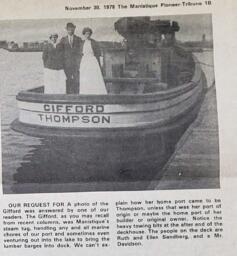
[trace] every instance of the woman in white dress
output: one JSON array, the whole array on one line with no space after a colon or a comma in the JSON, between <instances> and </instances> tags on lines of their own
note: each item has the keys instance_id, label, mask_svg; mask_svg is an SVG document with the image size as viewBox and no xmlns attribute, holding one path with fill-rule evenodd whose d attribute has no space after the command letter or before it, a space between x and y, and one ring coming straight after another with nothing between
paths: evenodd
<instances>
[{"instance_id":1,"label":"woman in white dress","mask_svg":"<svg viewBox=\"0 0 237 256\"><path fill-rule=\"evenodd\" d=\"M63 67L63 49L61 44L57 43L58 35L56 34L51 34L49 38L50 38L50 41L44 45L43 53L42 58L43 58L44 70L44 93L47 94L65 94L66 92L66 79Z\"/></svg>"},{"instance_id":2,"label":"woman in white dress","mask_svg":"<svg viewBox=\"0 0 237 256\"><path fill-rule=\"evenodd\" d=\"M100 65L100 60L101 52L98 44L95 40L91 38L92 32L93 31L89 28L84 28L82 34L84 35L85 39L82 44L82 57L80 65L80 94L107 94L107 92Z\"/></svg>"}]
</instances>

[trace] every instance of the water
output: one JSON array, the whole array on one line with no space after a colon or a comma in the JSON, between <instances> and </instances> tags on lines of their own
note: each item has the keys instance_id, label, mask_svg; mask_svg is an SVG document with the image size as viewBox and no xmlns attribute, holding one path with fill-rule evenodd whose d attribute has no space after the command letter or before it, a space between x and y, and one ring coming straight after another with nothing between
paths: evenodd
<instances>
[{"instance_id":1,"label":"water","mask_svg":"<svg viewBox=\"0 0 237 256\"><path fill-rule=\"evenodd\" d=\"M53 139L49 140L36 138L17 133L10 129L10 123L18 117L15 95L20 91L43 85L43 70L41 57L41 53L11 53L0 49L1 92L2 114L1 120L2 124L2 157L3 183L4 193L50 192L63 191L79 191L102 190L127 190L144 189L150 181L146 181L145 177L132 183L129 183L129 175L126 174L126 170L117 181L105 180L99 184L99 175L111 162L111 169L113 162L119 160L117 154L113 159L110 149L106 150L106 141L104 141L104 149L100 148L100 144L95 142L83 142L79 145L70 140L62 143ZM213 65L212 52L196 54L201 61ZM204 71L208 74L208 84L211 85L214 79L213 67L209 66L203 66ZM95 159L91 162L90 156L83 153L87 147L92 147L101 154L94 154ZM121 155L123 151L123 143L118 142L116 147L121 149ZM75 155L74 147L80 148L80 154ZM138 142L137 147L143 147L142 142ZM109 156L108 162L103 160ZM94 170L97 169L96 176ZM140 166L142 169L146 166ZM64 147L60 147L63 143ZM123 170L123 165L120 169Z\"/></svg>"},{"instance_id":2,"label":"water","mask_svg":"<svg viewBox=\"0 0 237 256\"><path fill-rule=\"evenodd\" d=\"M1 83L1 106L2 138L2 156L3 162L2 166L3 174L3 180L4 184L15 184L14 174L24 161L24 156L32 150L34 146L40 144L40 140L36 138L25 136L21 136L10 129L10 124L18 115L15 97L20 90L32 88L32 86L37 86L42 84L43 71L40 53L10 53L0 49L0 57Z\"/></svg>"}]
</instances>

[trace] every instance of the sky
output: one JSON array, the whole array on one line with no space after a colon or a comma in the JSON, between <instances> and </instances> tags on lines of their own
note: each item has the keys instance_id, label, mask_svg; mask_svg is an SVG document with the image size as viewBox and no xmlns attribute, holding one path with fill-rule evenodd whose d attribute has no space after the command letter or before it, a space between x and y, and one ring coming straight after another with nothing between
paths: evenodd
<instances>
[{"instance_id":1,"label":"sky","mask_svg":"<svg viewBox=\"0 0 237 256\"><path fill-rule=\"evenodd\" d=\"M50 33L58 33L60 37L66 35L65 26L67 22L73 22L77 26L76 33L78 36L82 37L81 32L84 26L91 27L94 32L92 37L96 40L101 41L121 41L122 37L114 30L114 22L119 18L92 18L90 19L59 19L25 20L0 21L0 40L15 41L21 44L23 41L40 41L47 40ZM201 40L203 34L206 34L207 40L212 39L212 23L210 14L203 14L199 15L190 15L168 16L155 16L150 19L170 19L179 22L180 30L176 35L177 39L183 41Z\"/></svg>"}]
</instances>

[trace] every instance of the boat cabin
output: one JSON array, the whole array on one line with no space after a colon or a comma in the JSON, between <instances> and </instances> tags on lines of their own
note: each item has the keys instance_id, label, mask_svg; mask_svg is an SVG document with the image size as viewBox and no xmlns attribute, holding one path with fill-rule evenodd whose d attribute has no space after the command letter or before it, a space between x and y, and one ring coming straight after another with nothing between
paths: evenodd
<instances>
[{"instance_id":1,"label":"boat cabin","mask_svg":"<svg viewBox=\"0 0 237 256\"><path fill-rule=\"evenodd\" d=\"M124 39L122 47L103 48L103 71L107 88L109 94L137 94L150 93L163 90L183 84L185 82L191 81L194 69L194 63L190 54L180 47L175 44L175 32L179 31L179 26L177 22L172 22L168 20L151 20L150 17L131 17L129 18L120 18L114 25L115 29ZM166 35L171 34L171 38L168 43L165 36L163 40L161 35Z\"/></svg>"}]
</instances>

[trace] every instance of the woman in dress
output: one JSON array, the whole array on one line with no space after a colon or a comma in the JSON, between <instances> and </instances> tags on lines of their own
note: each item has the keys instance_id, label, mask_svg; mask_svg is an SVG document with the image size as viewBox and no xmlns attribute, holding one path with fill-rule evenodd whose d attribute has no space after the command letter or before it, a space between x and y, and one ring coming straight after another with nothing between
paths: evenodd
<instances>
[{"instance_id":1,"label":"woman in dress","mask_svg":"<svg viewBox=\"0 0 237 256\"><path fill-rule=\"evenodd\" d=\"M85 40L83 40L82 47L81 52L82 50L82 57L80 65L80 94L107 94L105 83L102 74L100 66L100 60L101 52L98 44L95 40L91 38L92 32L93 31L89 28L84 28L82 32L85 38Z\"/></svg>"},{"instance_id":2,"label":"woman in dress","mask_svg":"<svg viewBox=\"0 0 237 256\"><path fill-rule=\"evenodd\" d=\"M61 44L57 42L58 38L58 34L51 34L49 38L49 42L45 44L43 51L43 55L42 55L44 67L44 93L49 94L65 94L66 92L66 80L64 71L63 66L63 49Z\"/></svg>"}]
</instances>

